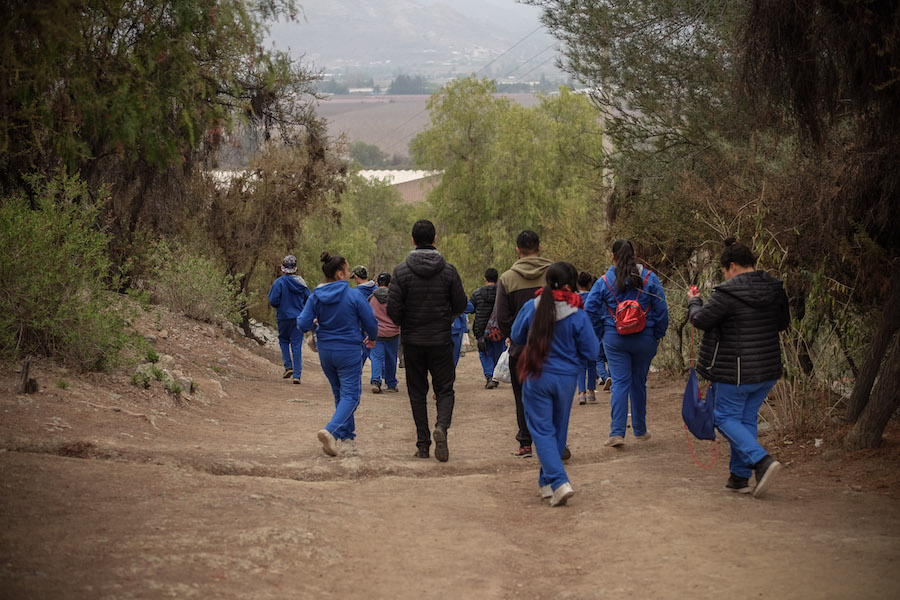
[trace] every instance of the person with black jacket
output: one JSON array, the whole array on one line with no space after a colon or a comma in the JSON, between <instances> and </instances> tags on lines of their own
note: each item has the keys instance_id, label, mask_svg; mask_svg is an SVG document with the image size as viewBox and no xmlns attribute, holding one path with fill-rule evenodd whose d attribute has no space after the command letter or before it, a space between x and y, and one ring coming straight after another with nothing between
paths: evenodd
<instances>
[{"instance_id":1,"label":"person with black jacket","mask_svg":"<svg viewBox=\"0 0 900 600\"><path fill-rule=\"evenodd\" d=\"M472 330L476 338L476 342L485 378L485 389L492 389L498 387L499 383L491 377L497 361L505 348L505 342L501 339L492 340L487 335L486 329L493 310L496 297L498 274L498 270L492 267L486 270L484 274L485 285L472 292L469 300L474 307L475 313Z\"/></svg>"},{"instance_id":2,"label":"person with black jacket","mask_svg":"<svg viewBox=\"0 0 900 600\"><path fill-rule=\"evenodd\" d=\"M790 321L787 297L781 281L756 268L756 258L748 247L729 238L719 262L726 282L715 287L712 296L705 304L694 290L689 291L689 317L695 327L704 330L697 366L698 372L711 382L715 399L715 425L731 445L730 476L724 488L739 493L752 492L755 498L763 495L782 465L770 456L757 440L757 420L760 407L782 372L779 332L787 328ZM751 490L748 479L755 470L756 486Z\"/></svg>"},{"instance_id":3,"label":"person with black jacket","mask_svg":"<svg viewBox=\"0 0 900 600\"><path fill-rule=\"evenodd\" d=\"M401 327L401 337L405 363L407 388L417 432L417 458L429 458L432 434L429 430L427 401L429 372L434 387L437 415L433 434L435 445L435 457L442 462L448 461L447 431L450 426L455 398L454 391L455 372L451 334L451 321L465 310L467 301L461 280L455 268L447 262L434 246L436 235L434 226L429 220L419 220L413 226L412 237L416 247L404 262L395 268L389 287L387 313L391 320Z\"/></svg>"}]
</instances>

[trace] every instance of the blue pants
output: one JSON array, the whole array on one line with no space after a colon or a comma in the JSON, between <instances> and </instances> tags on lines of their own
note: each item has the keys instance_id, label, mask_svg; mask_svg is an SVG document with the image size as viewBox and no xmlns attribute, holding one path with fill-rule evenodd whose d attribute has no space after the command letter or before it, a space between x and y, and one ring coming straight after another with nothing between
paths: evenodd
<instances>
[{"instance_id":1,"label":"blue pants","mask_svg":"<svg viewBox=\"0 0 900 600\"><path fill-rule=\"evenodd\" d=\"M768 452L757 442L757 424L758 412L767 395L777 381L770 380L758 383L738 385L716 383L712 384L715 389L715 407L714 416L716 426L731 445L730 472L739 477L749 478L752 474L752 466L764 458Z\"/></svg>"},{"instance_id":2,"label":"blue pants","mask_svg":"<svg viewBox=\"0 0 900 600\"><path fill-rule=\"evenodd\" d=\"M658 345L651 331L646 330L632 335L620 335L614 331L605 332L603 340L604 349L609 363L612 380L611 395L611 419L610 436L625 436L630 398L631 418L634 436L643 435L647 432L646 419L646 382L651 362L657 351Z\"/></svg>"},{"instance_id":3,"label":"blue pants","mask_svg":"<svg viewBox=\"0 0 900 600\"><path fill-rule=\"evenodd\" d=\"M573 374L567 376L544 372L537 378L524 381L522 391L522 399L528 428L541 465L538 482L539 486L550 485L554 490L569 480L561 458L565 448L572 401L578 375Z\"/></svg>"},{"instance_id":4,"label":"blue pants","mask_svg":"<svg viewBox=\"0 0 900 600\"><path fill-rule=\"evenodd\" d=\"M360 352L359 347L319 348L319 357L323 371L331 386L335 400L335 411L331 420L325 427L337 440L355 439L355 430L354 413L360 402L361 388L361 371Z\"/></svg>"},{"instance_id":5,"label":"blue pants","mask_svg":"<svg viewBox=\"0 0 900 600\"><path fill-rule=\"evenodd\" d=\"M371 353L372 372L371 379L371 383L382 383L382 378L387 387L396 388L398 384L396 376L397 368L398 352L400 337L398 336L390 340L383 341L377 339L376 344Z\"/></svg>"},{"instance_id":6,"label":"blue pants","mask_svg":"<svg viewBox=\"0 0 900 600\"><path fill-rule=\"evenodd\" d=\"M495 366L505 348L505 340L493 341L485 338L485 345L487 352L483 353L479 351L479 356L483 370L483 373L486 378L492 377Z\"/></svg>"},{"instance_id":7,"label":"blue pants","mask_svg":"<svg viewBox=\"0 0 900 600\"><path fill-rule=\"evenodd\" d=\"M579 393L585 392L587 390L596 390L597 372L597 361L589 361L586 370L582 372L577 381L577 388Z\"/></svg>"},{"instance_id":8,"label":"blue pants","mask_svg":"<svg viewBox=\"0 0 900 600\"><path fill-rule=\"evenodd\" d=\"M296 318L292 319L277 320L279 345L282 353L283 363L286 370L293 369L294 372L293 377L298 380L302 372L302 350L303 334L296 324Z\"/></svg>"},{"instance_id":9,"label":"blue pants","mask_svg":"<svg viewBox=\"0 0 900 600\"><path fill-rule=\"evenodd\" d=\"M456 367L458 363L460 357L463 338L465 336L465 332L461 332L452 334L453 348L453 355L454 367Z\"/></svg>"}]
</instances>

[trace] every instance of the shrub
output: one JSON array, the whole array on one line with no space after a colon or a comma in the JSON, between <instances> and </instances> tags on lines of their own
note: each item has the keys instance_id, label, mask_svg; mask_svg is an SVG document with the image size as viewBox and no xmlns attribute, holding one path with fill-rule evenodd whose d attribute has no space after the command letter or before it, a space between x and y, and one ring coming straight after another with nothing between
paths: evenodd
<instances>
[{"instance_id":1,"label":"shrub","mask_svg":"<svg viewBox=\"0 0 900 600\"><path fill-rule=\"evenodd\" d=\"M61 389L65 389L69 388L69 384L67 381L63 380L58 380L56 386Z\"/></svg>"},{"instance_id":2,"label":"shrub","mask_svg":"<svg viewBox=\"0 0 900 600\"><path fill-rule=\"evenodd\" d=\"M151 347L147 349L146 356L147 361L151 363L155 363L159 361L159 356L157 352Z\"/></svg>"},{"instance_id":3,"label":"shrub","mask_svg":"<svg viewBox=\"0 0 900 600\"><path fill-rule=\"evenodd\" d=\"M3 199L0 203L0 354L12 360L29 353L56 355L82 369L95 370L107 368L117 361L120 349L128 342L124 331L125 321L118 311L109 276L113 269L108 253L108 236L97 229L97 223L105 194L98 200L92 199L83 181L61 171L53 178L27 177L32 192L28 198L22 193Z\"/></svg>"},{"instance_id":4,"label":"shrub","mask_svg":"<svg viewBox=\"0 0 900 600\"><path fill-rule=\"evenodd\" d=\"M137 387L140 387L145 389L149 389L151 385L151 379L149 375L145 373L134 373L131 378L131 383Z\"/></svg>"},{"instance_id":5,"label":"shrub","mask_svg":"<svg viewBox=\"0 0 900 600\"><path fill-rule=\"evenodd\" d=\"M241 323L240 308L249 300L246 296L238 292L239 286L233 277L223 275L212 261L191 252L177 244L170 245L164 239L154 244L151 258L152 272L150 286L154 298L171 309L182 312L188 317L208 322L219 322L225 320L235 323Z\"/></svg>"}]
</instances>

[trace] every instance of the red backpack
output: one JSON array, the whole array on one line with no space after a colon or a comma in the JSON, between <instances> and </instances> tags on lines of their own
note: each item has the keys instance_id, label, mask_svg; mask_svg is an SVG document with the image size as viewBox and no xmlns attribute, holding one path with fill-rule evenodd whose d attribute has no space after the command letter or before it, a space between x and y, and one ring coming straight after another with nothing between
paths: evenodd
<instances>
[{"instance_id":1,"label":"red backpack","mask_svg":"<svg viewBox=\"0 0 900 600\"><path fill-rule=\"evenodd\" d=\"M646 313L642 308L638 301L639 297L647 283L650 273L649 268L636 298L631 300L619 301L613 289L609 284L605 275L601 277L607 287L613 295L617 303L616 311L609 310L610 314L614 319L617 331L621 335L627 335L637 333L643 330L646 324Z\"/></svg>"}]
</instances>

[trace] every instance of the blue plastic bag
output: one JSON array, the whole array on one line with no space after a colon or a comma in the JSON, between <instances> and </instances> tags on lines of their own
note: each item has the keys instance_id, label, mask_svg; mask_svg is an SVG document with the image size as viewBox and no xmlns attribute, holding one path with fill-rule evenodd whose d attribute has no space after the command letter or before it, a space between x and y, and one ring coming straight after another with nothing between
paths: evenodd
<instances>
[{"instance_id":1,"label":"blue plastic bag","mask_svg":"<svg viewBox=\"0 0 900 600\"><path fill-rule=\"evenodd\" d=\"M715 399L714 387L710 386L705 401L700 394L695 368L691 367L688 380L684 395L682 410L683 420L688 429L698 440L716 440L714 419Z\"/></svg>"}]
</instances>

